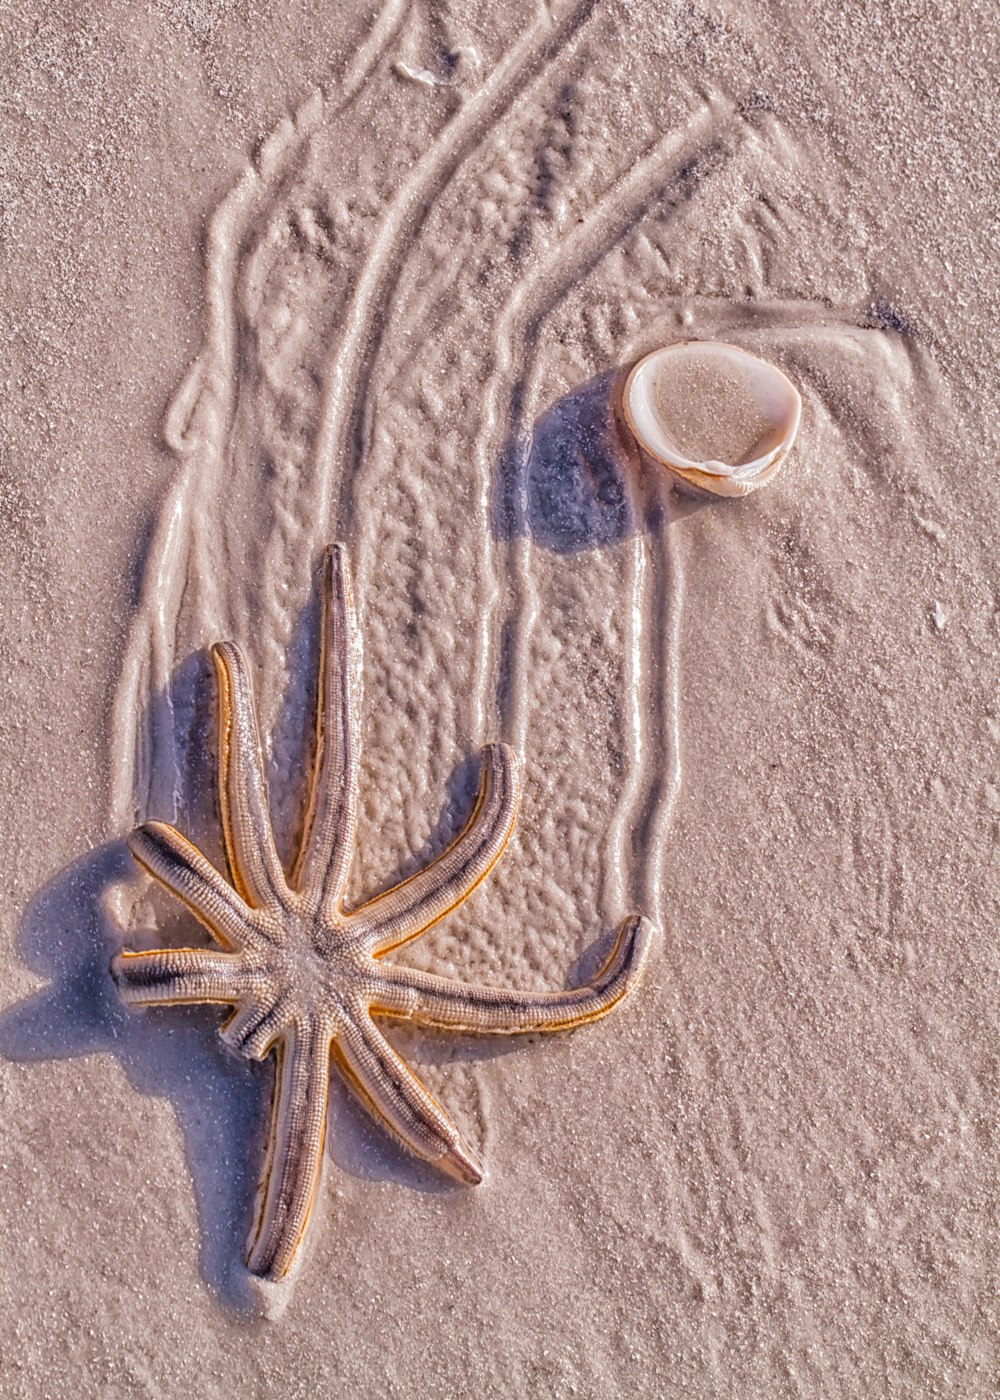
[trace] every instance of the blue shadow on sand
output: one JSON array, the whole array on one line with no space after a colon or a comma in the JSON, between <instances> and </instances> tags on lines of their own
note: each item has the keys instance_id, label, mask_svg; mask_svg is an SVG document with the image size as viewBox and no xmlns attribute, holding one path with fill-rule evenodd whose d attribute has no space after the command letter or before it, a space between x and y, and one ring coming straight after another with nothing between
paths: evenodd
<instances>
[{"instance_id":1,"label":"blue shadow on sand","mask_svg":"<svg viewBox=\"0 0 1000 1400\"><path fill-rule=\"evenodd\" d=\"M664 476L664 470L640 458L619 406L629 364L604 371L564 395L539 415L527 440L508 439L497 462L491 492L490 525L494 537L502 540L526 536L550 553L563 555L613 546L641 531L657 532L664 522L663 488L673 488L677 496L671 513L682 519L710 504L723 509L731 503ZM522 386L517 386L510 402L515 417Z\"/></svg>"},{"instance_id":2,"label":"blue shadow on sand","mask_svg":"<svg viewBox=\"0 0 1000 1400\"><path fill-rule=\"evenodd\" d=\"M614 407L613 389L617 376L609 370L560 399L537 419L529 443L508 441L498 463L492 496L491 524L495 536L507 539L524 532L553 553L568 553L613 544L631 535L636 527L624 478L628 465L621 443ZM523 505L517 498L523 482Z\"/></svg>"}]
</instances>

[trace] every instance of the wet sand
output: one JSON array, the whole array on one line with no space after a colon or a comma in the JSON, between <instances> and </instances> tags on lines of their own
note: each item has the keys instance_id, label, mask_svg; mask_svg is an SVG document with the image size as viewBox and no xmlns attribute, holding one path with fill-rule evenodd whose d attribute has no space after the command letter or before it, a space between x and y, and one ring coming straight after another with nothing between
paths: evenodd
<instances>
[{"instance_id":1,"label":"wet sand","mask_svg":"<svg viewBox=\"0 0 1000 1400\"><path fill-rule=\"evenodd\" d=\"M162 2L146 8L21 4L0 16L6 83L0 186L4 366L0 655L5 675L0 966L0 1394L135 1396L989 1396L997 1383L996 753L997 284L988 234L998 128L987 15L943 16L925 1L881 7L603 5L228 7ZM197 941L187 917L139 876L122 840L137 819L171 820L221 864L210 642L229 637L246 646L257 680L278 846L290 860L306 800L321 550L331 538L349 546L365 643L361 825L350 896L358 901L419 869L459 831L474 799L479 748L503 738L524 757L525 789L514 840L473 898L405 952L405 960L452 977L523 987L565 987L592 974L630 909L653 918L661 935L642 987L607 1019L566 1036L495 1041L392 1028L389 1033L486 1162L487 1183L464 1190L410 1159L332 1082L326 1172L306 1259L278 1321L262 1316L239 1268L260 1164L271 1071L225 1053L212 1007L126 1013L106 972L116 946ZM742 502L683 492L635 448L616 406L627 369L654 346L691 338L730 340L780 366L804 396L799 442L773 483Z\"/></svg>"}]
</instances>

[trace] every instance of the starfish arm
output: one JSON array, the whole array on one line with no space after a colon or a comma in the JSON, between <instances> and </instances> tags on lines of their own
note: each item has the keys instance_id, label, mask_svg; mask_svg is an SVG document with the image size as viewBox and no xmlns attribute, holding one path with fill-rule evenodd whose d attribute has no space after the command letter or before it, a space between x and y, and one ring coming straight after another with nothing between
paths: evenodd
<instances>
[{"instance_id":1,"label":"starfish arm","mask_svg":"<svg viewBox=\"0 0 1000 1400\"><path fill-rule=\"evenodd\" d=\"M227 855L235 885L243 898L254 907L272 907L283 902L288 893L283 871L276 850L267 807L255 702L248 664L242 651L234 642L216 643L212 649L219 685L219 791Z\"/></svg>"},{"instance_id":2,"label":"starfish arm","mask_svg":"<svg viewBox=\"0 0 1000 1400\"><path fill-rule=\"evenodd\" d=\"M209 949L180 948L145 951L121 950L112 958L111 971L120 997L131 1006L212 1002L234 1004L240 1001L249 983L240 954L219 952Z\"/></svg>"},{"instance_id":3,"label":"starfish arm","mask_svg":"<svg viewBox=\"0 0 1000 1400\"><path fill-rule=\"evenodd\" d=\"M415 1154L437 1166L465 1184L476 1185L483 1179L483 1169L462 1139L457 1127L414 1075L375 1025L367 1011L359 1009L353 1018L337 1030L334 1049L348 1082L365 1105L380 1120Z\"/></svg>"},{"instance_id":4,"label":"starfish arm","mask_svg":"<svg viewBox=\"0 0 1000 1400\"><path fill-rule=\"evenodd\" d=\"M278 1046L274 1097L265 1165L260 1190L256 1223L247 1245L245 1261L250 1272L269 1281L276 1281L288 1274L294 1263L308 1223L322 1171L329 1086L330 1035L324 1027L311 1022L300 1022L288 1031Z\"/></svg>"},{"instance_id":5,"label":"starfish arm","mask_svg":"<svg viewBox=\"0 0 1000 1400\"><path fill-rule=\"evenodd\" d=\"M133 830L128 839L129 848L139 864L193 913L224 948L242 947L248 940L248 927L251 911L241 898L197 848L172 827L164 823L149 822Z\"/></svg>"},{"instance_id":6,"label":"starfish arm","mask_svg":"<svg viewBox=\"0 0 1000 1400\"><path fill-rule=\"evenodd\" d=\"M324 612L318 686L314 777L304 835L293 882L314 907L335 916L346 886L356 833L361 671L361 661L353 606L350 568L345 547L339 544L328 549L324 564Z\"/></svg>"},{"instance_id":7,"label":"starfish arm","mask_svg":"<svg viewBox=\"0 0 1000 1400\"><path fill-rule=\"evenodd\" d=\"M219 1034L228 1047L249 1059L263 1060L282 1034L289 1019L290 998L281 994L273 1001L262 997L249 995L220 1028Z\"/></svg>"},{"instance_id":8,"label":"starfish arm","mask_svg":"<svg viewBox=\"0 0 1000 1400\"><path fill-rule=\"evenodd\" d=\"M655 932L653 925L639 914L625 920L606 963L590 983L561 992L520 992L479 985L465 985L419 970L382 964L379 971L385 976L384 989L372 1006L372 1011L429 1025L485 1034L507 1034L568 1029L605 1016L639 982Z\"/></svg>"},{"instance_id":9,"label":"starfish arm","mask_svg":"<svg viewBox=\"0 0 1000 1400\"><path fill-rule=\"evenodd\" d=\"M513 749L504 743L487 746L483 752L483 773L477 805L465 829L446 851L423 870L360 907L351 917L364 926L368 949L377 957L422 934L468 896L498 861L513 829L520 792L517 759Z\"/></svg>"}]
</instances>

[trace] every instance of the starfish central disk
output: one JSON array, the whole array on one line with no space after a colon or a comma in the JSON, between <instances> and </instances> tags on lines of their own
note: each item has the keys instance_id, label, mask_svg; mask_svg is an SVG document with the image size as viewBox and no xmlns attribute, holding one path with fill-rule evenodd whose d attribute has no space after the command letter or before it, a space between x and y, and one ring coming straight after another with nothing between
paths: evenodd
<instances>
[{"instance_id":1,"label":"starfish central disk","mask_svg":"<svg viewBox=\"0 0 1000 1400\"><path fill-rule=\"evenodd\" d=\"M498 860L514 828L520 788L517 758L509 745L493 744L483 750L479 798L464 830L438 858L408 879L353 909L343 907L357 825L361 657L346 550L336 545L327 552L313 778L302 844L290 875L278 858L268 810L252 681L244 653L231 641L213 646L219 693L219 788L229 880L173 827L153 820L133 830L128 843L138 863L204 924L217 946L117 952L111 970L120 994L132 1006L213 1002L232 1009L219 1031L227 1045L251 1060L275 1055L275 1093L257 1213L245 1256L250 1272L272 1282L289 1275L298 1254L321 1177L331 1061L337 1066L362 1103L413 1152L467 1185L482 1181L483 1169L449 1117L391 1046L374 1018L395 1018L462 1032L500 1034L568 1029L604 1015L635 985L644 964L654 929L638 914L625 919L608 960L592 982L567 991L528 993L464 983L387 962L384 955L419 936L466 899Z\"/></svg>"}]
</instances>

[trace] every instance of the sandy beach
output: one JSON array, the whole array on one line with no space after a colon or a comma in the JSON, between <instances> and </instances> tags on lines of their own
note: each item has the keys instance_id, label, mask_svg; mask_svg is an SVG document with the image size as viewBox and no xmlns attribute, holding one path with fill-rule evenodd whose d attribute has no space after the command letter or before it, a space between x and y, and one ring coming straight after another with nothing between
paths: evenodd
<instances>
[{"instance_id":1,"label":"sandy beach","mask_svg":"<svg viewBox=\"0 0 1000 1400\"><path fill-rule=\"evenodd\" d=\"M997 24L988 8L902 0L866 5L618 3L172 0L90 6L15 0L0 11L0 333L5 350L0 428L2 756L0 792L0 1397L489 1397L976 1398L1000 1395L998 1077L997 323ZM446 849L474 808L482 746L509 743L524 769L518 821L503 856L470 898L393 960L462 981L553 992L591 979L632 910L659 930L641 985L604 1019L566 1034L482 1037L385 1022L386 1036L455 1121L487 1171L482 1186L459 1186L394 1142L332 1074L324 1170L300 1268L275 1305L250 1286L242 1262L262 1162L274 1064L237 1058L218 1039L219 1007L125 1008L108 971L116 949L207 945L208 936L131 858L124 839L139 821L172 822L224 871L212 642L238 641L254 673L277 854L290 868L306 815L320 629L320 563L329 542L346 545L364 648L357 848L346 899L355 905L411 876ZM781 368L803 396L797 444L771 483L741 500L697 493L639 450L620 409L628 370L650 349L689 339L731 342ZM760 425L699 406L689 441L752 441Z\"/></svg>"}]
</instances>

